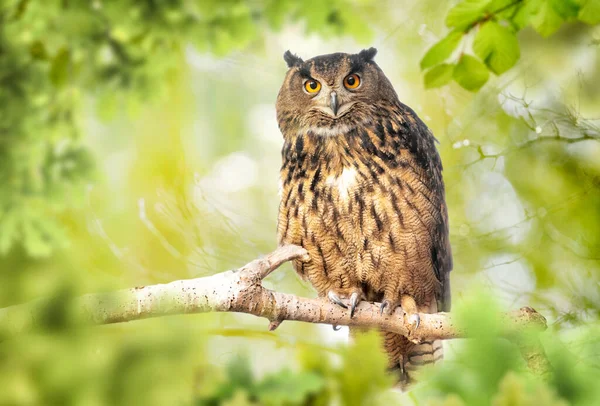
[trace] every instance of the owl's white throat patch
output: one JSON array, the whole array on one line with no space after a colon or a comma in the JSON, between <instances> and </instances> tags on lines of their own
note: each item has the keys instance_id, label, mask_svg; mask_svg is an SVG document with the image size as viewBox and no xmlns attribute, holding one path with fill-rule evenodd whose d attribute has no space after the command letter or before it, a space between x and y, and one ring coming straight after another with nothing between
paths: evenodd
<instances>
[{"instance_id":1,"label":"owl's white throat patch","mask_svg":"<svg viewBox=\"0 0 600 406\"><path fill-rule=\"evenodd\" d=\"M346 167L339 176L336 177L332 175L326 179L326 184L332 187L337 188L339 194L342 200L348 200L349 196L349 190L356 184L356 180L357 172L355 168L351 167L350 168Z\"/></svg>"},{"instance_id":2,"label":"owl's white throat patch","mask_svg":"<svg viewBox=\"0 0 600 406\"><path fill-rule=\"evenodd\" d=\"M300 135L306 134L308 132L318 136L337 136L345 134L349 132L353 128L346 124L339 124L332 127L319 127L313 126L302 129L297 133Z\"/></svg>"}]
</instances>

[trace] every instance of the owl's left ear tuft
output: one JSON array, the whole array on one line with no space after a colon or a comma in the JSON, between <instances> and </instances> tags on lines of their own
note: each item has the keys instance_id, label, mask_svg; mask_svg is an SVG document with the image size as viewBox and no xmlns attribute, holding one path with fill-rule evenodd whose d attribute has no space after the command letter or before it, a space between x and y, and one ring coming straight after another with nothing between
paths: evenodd
<instances>
[{"instance_id":1,"label":"owl's left ear tuft","mask_svg":"<svg viewBox=\"0 0 600 406\"><path fill-rule=\"evenodd\" d=\"M371 47L371 48L360 51L358 55L360 59L361 59L365 62L369 62L373 60L373 59L377 53L377 49L373 47Z\"/></svg>"},{"instance_id":2,"label":"owl's left ear tuft","mask_svg":"<svg viewBox=\"0 0 600 406\"><path fill-rule=\"evenodd\" d=\"M290 68L301 65L304 61L299 57L297 55L293 54L289 50L285 52L283 57L288 66L288 68Z\"/></svg>"}]
</instances>

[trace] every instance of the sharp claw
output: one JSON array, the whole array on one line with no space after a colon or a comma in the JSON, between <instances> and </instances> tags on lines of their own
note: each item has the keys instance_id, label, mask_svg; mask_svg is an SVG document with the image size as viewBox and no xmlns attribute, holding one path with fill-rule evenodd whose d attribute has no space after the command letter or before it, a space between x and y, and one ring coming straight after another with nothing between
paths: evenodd
<instances>
[{"instance_id":1,"label":"sharp claw","mask_svg":"<svg viewBox=\"0 0 600 406\"><path fill-rule=\"evenodd\" d=\"M329 291L328 294L328 298L329 298L331 302L340 306L347 309L348 308L346 304L342 302L338 295L333 292L334 291Z\"/></svg>"},{"instance_id":2,"label":"sharp claw","mask_svg":"<svg viewBox=\"0 0 600 406\"><path fill-rule=\"evenodd\" d=\"M414 329L416 330L419 327L420 323L420 316L417 314L412 314L409 318L409 322L414 325Z\"/></svg>"},{"instance_id":3,"label":"sharp claw","mask_svg":"<svg viewBox=\"0 0 600 406\"><path fill-rule=\"evenodd\" d=\"M385 300L381 303L380 310L380 315L383 315L384 310L389 304L390 303L386 300Z\"/></svg>"},{"instance_id":4,"label":"sharp claw","mask_svg":"<svg viewBox=\"0 0 600 406\"><path fill-rule=\"evenodd\" d=\"M354 292L356 293L352 293L350 300L351 307L350 310L350 317L352 318L354 314L356 307L359 301L359 297L358 293Z\"/></svg>"},{"instance_id":5,"label":"sharp claw","mask_svg":"<svg viewBox=\"0 0 600 406\"><path fill-rule=\"evenodd\" d=\"M341 328L341 326L336 325L332 325L333 330L336 331L340 330Z\"/></svg>"}]
</instances>

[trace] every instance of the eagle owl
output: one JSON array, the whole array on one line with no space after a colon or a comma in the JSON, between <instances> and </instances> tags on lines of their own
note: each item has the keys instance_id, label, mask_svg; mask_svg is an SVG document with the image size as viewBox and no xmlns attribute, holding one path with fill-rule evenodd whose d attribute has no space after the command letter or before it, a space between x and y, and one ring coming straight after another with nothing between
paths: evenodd
<instances>
[{"instance_id":1,"label":"eagle owl","mask_svg":"<svg viewBox=\"0 0 600 406\"><path fill-rule=\"evenodd\" d=\"M310 254L310 262L295 261L293 265L298 274L312 283L320 296L348 309L351 316L360 300L380 302L382 311L391 313L400 305L418 329L418 312L448 311L450 307L449 273L452 267L441 160L436 149L434 136L413 110L401 103L390 82L373 59L377 51L372 48L354 54L338 53L318 56L305 61L287 51L284 58L289 68L278 96L276 106L278 123L284 138L281 174L281 199L278 217L278 244L295 244L304 247ZM401 382L409 382L411 372L418 366L435 362L443 357L441 342L424 342L418 345L397 334L382 331L384 347L389 359L389 367L399 371Z\"/></svg>"}]
</instances>

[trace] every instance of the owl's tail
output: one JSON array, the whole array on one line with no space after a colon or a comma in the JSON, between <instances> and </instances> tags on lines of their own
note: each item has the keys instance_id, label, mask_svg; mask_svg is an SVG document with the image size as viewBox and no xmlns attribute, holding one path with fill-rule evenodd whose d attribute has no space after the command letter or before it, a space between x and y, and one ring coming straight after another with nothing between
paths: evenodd
<instances>
[{"instance_id":1,"label":"owl's tail","mask_svg":"<svg viewBox=\"0 0 600 406\"><path fill-rule=\"evenodd\" d=\"M391 333L384 333L384 348L388 355L389 365L391 369L397 370L400 376L400 385L404 390L408 386L418 381L419 370L426 365L432 365L443 360L443 344L441 340L426 341L416 344L409 341L406 337ZM418 306L419 313L433 313L437 312L437 301L433 299L431 304L426 306Z\"/></svg>"},{"instance_id":2,"label":"owl's tail","mask_svg":"<svg viewBox=\"0 0 600 406\"><path fill-rule=\"evenodd\" d=\"M443 359L443 350L442 341L438 340L430 341L425 341L419 344L415 344L411 342L403 336L397 334L386 332L382 332L384 340L384 348L388 356L388 366L391 371L398 373L400 387L404 389L418 381L418 377L419 371L423 366L435 364Z\"/></svg>"},{"instance_id":3,"label":"owl's tail","mask_svg":"<svg viewBox=\"0 0 600 406\"><path fill-rule=\"evenodd\" d=\"M419 373L422 367L440 362L443 358L443 346L441 340L425 341L419 344L415 344L411 342L405 337L398 334L382 331L381 333L383 340L383 348L388 357L388 367L390 371L398 375L399 379L398 383L401 389L405 390L409 386L417 382ZM434 299L432 306L423 307L419 307L419 312L424 313L433 313L437 311L437 305ZM351 336L360 332L351 328Z\"/></svg>"}]
</instances>

